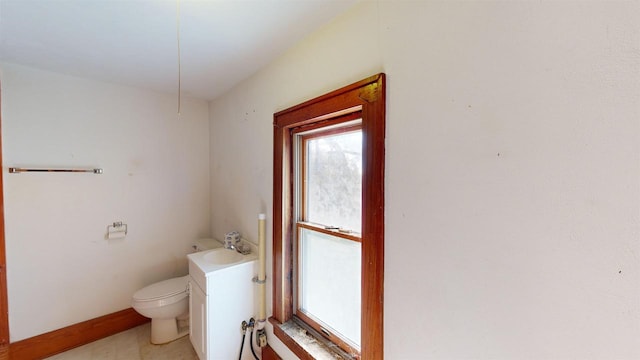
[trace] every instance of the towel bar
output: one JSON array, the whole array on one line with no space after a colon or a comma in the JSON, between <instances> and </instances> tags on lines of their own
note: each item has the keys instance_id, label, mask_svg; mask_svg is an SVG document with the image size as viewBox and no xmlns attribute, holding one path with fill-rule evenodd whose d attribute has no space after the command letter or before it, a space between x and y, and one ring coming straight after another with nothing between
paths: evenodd
<instances>
[{"instance_id":1,"label":"towel bar","mask_svg":"<svg viewBox=\"0 0 640 360\"><path fill-rule=\"evenodd\" d=\"M25 168L21 168L9 167L9 173L35 172L58 172L81 173L87 173L102 174L104 170L100 168L88 169L41 169Z\"/></svg>"}]
</instances>

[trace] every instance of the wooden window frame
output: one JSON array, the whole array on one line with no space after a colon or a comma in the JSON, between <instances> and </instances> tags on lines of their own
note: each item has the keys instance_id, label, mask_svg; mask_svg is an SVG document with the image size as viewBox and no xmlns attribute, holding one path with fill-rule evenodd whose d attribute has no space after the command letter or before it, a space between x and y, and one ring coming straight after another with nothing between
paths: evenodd
<instances>
[{"instance_id":1,"label":"wooden window frame","mask_svg":"<svg viewBox=\"0 0 640 360\"><path fill-rule=\"evenodd\" d=\"M293 321L294 313L294 243L295 219L292 218L294 205L293 142L293 129L302 127L327 126L344 116L349 116L357 111L361 112L363 139L363 170L362 199L363 217L362 221L361 316L361 358L367 360L383 360L383 300L384 268L384 153L386 97L385 74L379 74L274 114L274 185L273 268L273 314L269 320L274 326L274 334L301 359L313 359L313 355L307 352L282 329L281 325Z\"/></svg>"},{"instance_id":2,"label":"wooden window frame","mask_svg":"<svg viewBox=\"0 0 640 360\"><path fill-rule=\"evenodd\" d=\"M3 177L4 171L0 171L0 360L9 359L9 343L10 339L9 332L8 305L8 293L6 271L7 267L6 260L5 228L4 215L4 197ZM3 163L1 137L0 135L0 170L4 170ZM1 101L2 95L0 91L0 128L2 121L2 105Z\"/></svg>"}]
</instances>

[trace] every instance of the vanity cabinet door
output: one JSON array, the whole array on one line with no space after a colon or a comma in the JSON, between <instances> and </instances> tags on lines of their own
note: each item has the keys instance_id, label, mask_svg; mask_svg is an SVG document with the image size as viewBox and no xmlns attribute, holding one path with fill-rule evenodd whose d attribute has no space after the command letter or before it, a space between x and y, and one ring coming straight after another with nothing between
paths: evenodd
<instances>
[{"instance_id":1,"label":"vanity cabinet door","mask_svg":"<svg viewBox=\"0 0 640 360\"><path fill-rule=\"evenodd\" d=\"M200 360L207 360L207 310L206 312L207 296L194 281L190 281L190 299L190 340Z\"/></svg>"}]
</instances>

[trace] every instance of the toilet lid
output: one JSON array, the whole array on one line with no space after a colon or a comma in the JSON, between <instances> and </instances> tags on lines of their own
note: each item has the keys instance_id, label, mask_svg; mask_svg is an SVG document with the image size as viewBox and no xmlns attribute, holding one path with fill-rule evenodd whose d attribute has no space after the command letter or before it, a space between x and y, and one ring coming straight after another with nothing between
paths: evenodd
<instances>
[{"instance_id":1,"label":"toilet lid","mask_svg":"<svg viewBox=\"0 0 640 360\"><path fill-rule=\"evenodd\" d=\"M133 295L133 299L139 301L150 301L173 296L187 291L188 280L188 276L183 276L185 277L174 278L158 282L150 285L139 290Z\"/></svg>"}]
</instances>

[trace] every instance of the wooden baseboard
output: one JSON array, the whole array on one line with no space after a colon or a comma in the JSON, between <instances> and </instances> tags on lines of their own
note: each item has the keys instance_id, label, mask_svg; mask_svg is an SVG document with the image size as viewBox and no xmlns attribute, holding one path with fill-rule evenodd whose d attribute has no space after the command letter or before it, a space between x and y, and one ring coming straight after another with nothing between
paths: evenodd
<instances>
[{"instance_id":1,"label":"wooden baseboard","mask_svg":"<svg viewBox=\"0 0 640 360\"><path fill-rule=\"evenodd\" d=\"M144 317L131 308L127 309L76 324L33 337L15 342L9 345L9 359L22 360L39 360L68 350L135 327L150 321L150 319Z\"/></svg>"},{"instance_id":2,"label":"wooden baseboard","mask_svg":"<svg viewBox=\"0 0 640 360\"><path fill-rule=\"evenodd\" d=\"M266 347L262 348L262 360L281 360L281 359L277 354L271 347L267 345Z\"/></svg>"}]
</instances>

